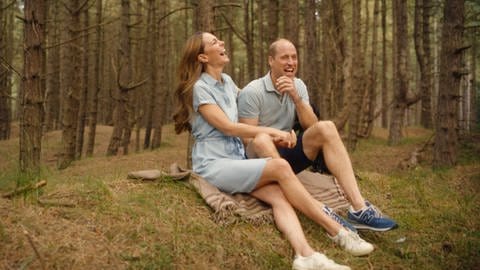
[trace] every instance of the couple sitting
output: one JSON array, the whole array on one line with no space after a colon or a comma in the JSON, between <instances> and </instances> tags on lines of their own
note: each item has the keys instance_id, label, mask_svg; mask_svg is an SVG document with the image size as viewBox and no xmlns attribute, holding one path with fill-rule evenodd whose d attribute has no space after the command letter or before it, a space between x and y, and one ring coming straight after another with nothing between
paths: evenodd
<instances>
[{"instance_id":1,"label":"couple sitting","mask_svg":"<svg viewBox=\"0 0 480 270\"><path fill-rule=\"evenodd\" d=\"M271 44L268 55L270 70L265 77L252 81L241 92L223 69L229 61L223 42L210 33L201 32L195 34L187 41L179 68L179 84L176 89L175 96L178 106L174 116L176 133L190 130L195 140L192 154L193 171L221 190L228 193L247 193L272 206L276 226L286 237L296 254L293 264L293 269L351 269L347 266L338 264L315 250L309 245L295 211L297 209L323 227L331 239L343 249L355 256L367 255L375 248L357 235L357 229L368 229L376 231L385 231L398 227L394 221L386 217L362 196L356 181L350 159L336 128L332 121L319 121L310 105L306 86L296 75L298 60L295 46L289 40L279 39ZM311 196L295 175L313 164L324 166L337 178L351 205L348 211L347 221ZM292 130L296 115L304 131L298 135Z\"/></svg>"}]
</instances>

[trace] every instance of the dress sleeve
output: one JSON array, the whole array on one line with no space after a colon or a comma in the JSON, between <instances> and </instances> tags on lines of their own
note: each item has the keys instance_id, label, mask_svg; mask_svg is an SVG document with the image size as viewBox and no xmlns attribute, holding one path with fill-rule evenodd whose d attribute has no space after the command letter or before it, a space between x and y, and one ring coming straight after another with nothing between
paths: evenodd
<instances>
[{"instance_id":1,"label":"dress sleeve","mask_svg":"<svg viewBox=\"0 0 480 270\"><path fill-rule=\"evenodd\" d=\"M193 90L193 107L194 111L198 112L198 109L200 105L209 104L217 104L217 102L213 95L212 90L207 84L202 83L199 81L194 85Z\"/></svg>"}]
</instances>

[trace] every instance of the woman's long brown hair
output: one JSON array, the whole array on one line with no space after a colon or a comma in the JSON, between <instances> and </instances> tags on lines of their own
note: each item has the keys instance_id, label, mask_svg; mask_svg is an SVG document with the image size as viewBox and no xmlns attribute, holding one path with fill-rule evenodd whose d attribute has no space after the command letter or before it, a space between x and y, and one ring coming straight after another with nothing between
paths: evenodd
<instances>
[{"instance_id":1,"label":"woman's long brown hair","mask_svg":"<svg viewBox=\"0 0 480 270\"><path fill-rule=\"evenodd\" d=\"M197 32L188 39L183 50L183 55L178 68L178 84L176 88L174 96L176 104L176 109L173 116L175 123L175 132L178 134L184 131L191 131L190 119L193 112L193 86L200 76L203 69L203 65L198 59L199 54L203 53L204 47L202 38L203 36L203 32Z\"/></svg>"}]
</instances>

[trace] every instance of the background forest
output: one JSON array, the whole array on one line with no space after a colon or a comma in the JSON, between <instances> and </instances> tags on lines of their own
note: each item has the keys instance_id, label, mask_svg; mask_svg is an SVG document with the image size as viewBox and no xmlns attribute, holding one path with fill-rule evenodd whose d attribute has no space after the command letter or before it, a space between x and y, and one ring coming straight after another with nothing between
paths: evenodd
<instances>
[{"instance_id":1,"label":"background forest","mask_svg":"<svg viewBox=\"0 0 480 270\"><path fill-rule=\"evenodd\" d=\"M177 66L183 45L189 36L199 30L212 32L224 41L231 61L226 69L240 88L267 72L267 47L278 37L288 38L296 44L299 56L299 77L305 81L312 101L320 110L321 118L333 120L342 134L358 173L359 181L365 193L399 221L400 229L382 235L367 233L361 236L376 244L377 251L367 258L351 258L334 248L319 227L302 217L308 237L335 259L358 269L480 269L479 203L480 179L479 91L480 2L473 0L179 0L0 0L0 193L0 268L20 269L288 269L291 264L291 250L274 226L255 226L243 223L225 227L213 223L204 202L187 186L168 179L156 182L138 184L126 179L128 170L164 168L173 162L187 163L188 134L173 135L171 120Z\"/></svg>"},{"instance_id":2,"label":"background forest","mask_svg":"<svg viewBox=\"0 0 480 270\"><path fill-rule=\"evenodd\" d=\"M187 1L106 1L84 0L58 1L2 1L1 11L0 122L0 139L9 139L12 123L20 122L20 168L38 170L42 133L54 130L62 130L63 147L58 152L58 168L66 168L73 160L91 155L95 146L95 129L97 124L114 126L106 155L159 147L162 140L162 127L171 121L171 93L175 86L175 74L179 54L187 37L197 30L213 32L226 42L231 62L226 71L231 75L240 87L267 72L266 51L269 43L279 37L285 37L297 44L300 57L299 75L309 87L312 102L320 108L322 118L334 120L339 130L345 134L348 150L354 151L359 138L368 138L374 126L389 128L389 144L399 144L404 126L414 125L436 130L433 165L455 165L459 135L470 133L477 125L479 19L480 5L475 1L444 1L432 0L398 1L375 0L367 1L277 1L217 1L209 0ZM140 139L139 129L145 129L145 135Z\"/></svg>"}]
</instances>

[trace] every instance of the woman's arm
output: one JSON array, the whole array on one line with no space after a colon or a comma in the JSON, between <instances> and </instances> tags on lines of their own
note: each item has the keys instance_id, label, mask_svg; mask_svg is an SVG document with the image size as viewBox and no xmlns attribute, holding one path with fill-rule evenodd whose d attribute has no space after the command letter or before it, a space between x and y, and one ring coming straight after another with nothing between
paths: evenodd
<instances>
[{"instance_id":1,"label":"woman's arm","mask_svg":"<svg viewBox=\"0 0 480 270\"><path fill-rule=\"evenodd\" d=\"M235 136L245 138L251 138L255 137L258 133L265 133L271 136L274 142L283 142L292 147L296 144L296 138L295 133L291 132L290 133L273 128L268 127L254 126L246 124L240 123L235 123L229 120L228 118L218 105L214 104L202 104L198 109L199 112L208 123L223 133L228 136Z\"/></svg>"}]
</instances>

